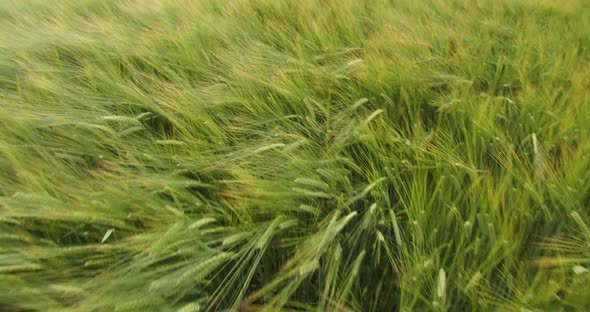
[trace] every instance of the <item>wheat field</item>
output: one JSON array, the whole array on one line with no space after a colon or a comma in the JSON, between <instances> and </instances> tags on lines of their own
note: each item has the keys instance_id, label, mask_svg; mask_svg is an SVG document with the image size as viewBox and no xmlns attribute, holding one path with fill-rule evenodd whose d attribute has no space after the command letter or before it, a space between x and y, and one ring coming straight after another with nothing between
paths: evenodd
<instances>
[{"instance_id":1,"label":"wheat field","mask_svg":"<svg viewBox=\"0 0 590 312\"><path fill-rule=\"evenodd\" d=\"M590 8L586 0L291 0L58 0L0 0L0 311L585 311L590 303Z\"/></svg>"}]
</instances>

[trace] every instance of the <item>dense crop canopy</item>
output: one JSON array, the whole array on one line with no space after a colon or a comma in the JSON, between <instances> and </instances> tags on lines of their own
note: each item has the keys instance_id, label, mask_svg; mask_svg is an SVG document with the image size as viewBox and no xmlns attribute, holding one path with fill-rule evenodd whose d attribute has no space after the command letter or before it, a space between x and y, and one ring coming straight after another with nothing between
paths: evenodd
<instances>
[{"instance_id":1,"label":"dense crop canopy","mask_svg":"<svg viewBox=\"0 0 590 312\"><path fill-rule=\"evenodd\" d=\"M82 311L426 311L526 311L588 308L590 297L590 10L586 0L425 0L296 0L200 0L0 0L0 311Z\"/></svg>"}]
</instances>

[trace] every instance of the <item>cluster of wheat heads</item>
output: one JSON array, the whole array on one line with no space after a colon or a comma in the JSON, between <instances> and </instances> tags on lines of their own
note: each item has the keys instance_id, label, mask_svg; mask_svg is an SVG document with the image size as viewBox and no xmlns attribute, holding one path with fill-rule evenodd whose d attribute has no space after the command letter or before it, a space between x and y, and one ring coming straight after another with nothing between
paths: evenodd
<instances>
[{"instance_id":1,"label":"cluster of wheat heads","mask_svg":"<svg viewBox=\"0 0 590 312\"><path fill-rule=\"evenodd\" d=\"M590 297L590 211L590 10L585 0L552 1L382 0L285 1L263 0L196 1L180 0L0 0L0 311L281 311L483 311L584 310Z\"/></svg>"}]
</instances>

